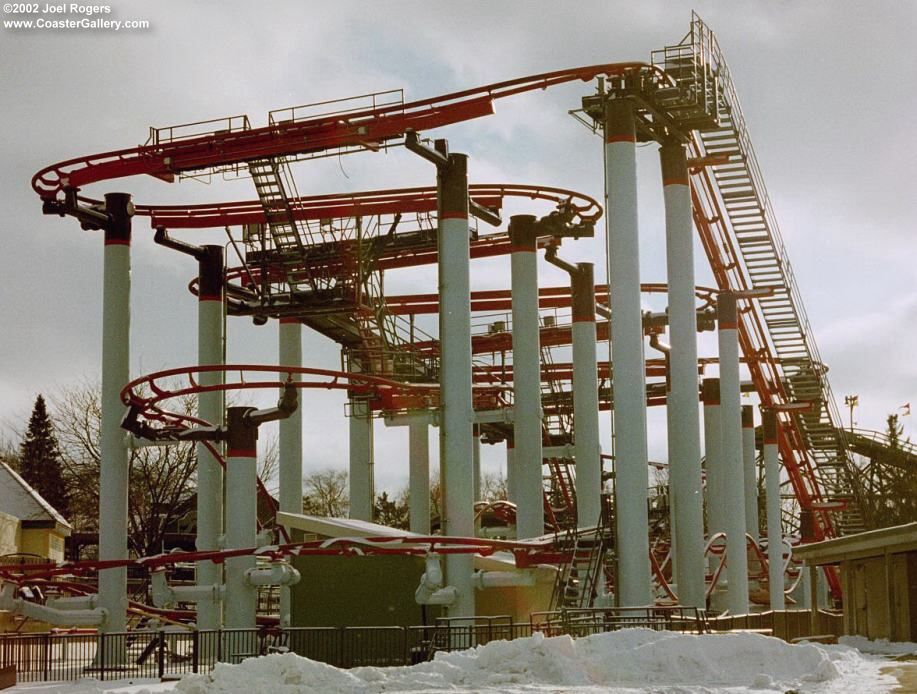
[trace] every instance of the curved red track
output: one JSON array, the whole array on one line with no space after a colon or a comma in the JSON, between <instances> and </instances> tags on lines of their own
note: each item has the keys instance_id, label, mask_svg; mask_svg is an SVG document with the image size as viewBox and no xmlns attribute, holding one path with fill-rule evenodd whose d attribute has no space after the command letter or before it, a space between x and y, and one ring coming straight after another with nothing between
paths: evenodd
<instances>
[{"instance_id":1,"label":"curved red track","mask_svg":"<svg viewBox=\"0 0 917 694\"><path fill-rule=\"evenodd\" d=\"M299 121L286 121L259 128L216 133L155 145L148 145L77 157L47 166L33 176L32 187L43 200L55 199L64 188L78 188L92 183L136 175L150 175L170 182L177 173L196 171L263 158L319 152L338 147L355 146L374 147L400 137L408 130L423 131L491 114L495 99L578 80L588 81L600 75L615 76L644 71L659 75L659 70L643 62L628 62L579 67L519 78L405 104L397 104L340 115L325 116Z\"/></svg>"}]
</instances>

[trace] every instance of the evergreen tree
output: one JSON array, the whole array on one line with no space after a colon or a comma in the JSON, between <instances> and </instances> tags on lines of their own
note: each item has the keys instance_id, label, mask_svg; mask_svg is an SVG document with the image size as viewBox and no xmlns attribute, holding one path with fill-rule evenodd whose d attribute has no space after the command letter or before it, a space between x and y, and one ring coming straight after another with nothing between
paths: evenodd
<instances>
[{"instance_id":1,"label":"evergreen tree","mask_svg":"<svg viewBox=\"0 0 917 694\"><path fill-rule=\"evenodd\" d=\"M44 398L39 394L36 399L25 436L20 448L19 471L24 480L61 514L67 518L69 511L68 493L63 480L61 456L51 420L48 414Z\"/></svg>"}]
</instances>

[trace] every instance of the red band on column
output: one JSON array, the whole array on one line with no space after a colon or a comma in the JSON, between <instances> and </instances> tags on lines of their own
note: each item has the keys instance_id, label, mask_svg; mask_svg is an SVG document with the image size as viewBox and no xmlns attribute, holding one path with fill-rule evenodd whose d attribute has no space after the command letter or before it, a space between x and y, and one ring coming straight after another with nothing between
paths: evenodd
<instances>
[{"instance_id":1,"label":"red band on column","mask_svg":"<svg viewBox=\"0 0 917 694\"><path fill-rule=\"evenodd\" d=\"M257 454L255 449L228 449L226 455L227 458L255 458Z\"/></svg>"},{"instance_id":2,"label":"red band on column","mask_svg":"<svg viewBox=\"0 0 917 694\"><path fill-rule=\"evenodd\" d=\"M678 185L683 185L687 186L689 184L689 180L686 178L668 178L663 180L663 186Z\"/></svg>"},{"instance_id":3,"label":"red band on column","mask_svg":"<svg viewBox=\"0 0 917 694\"><path fill-rule=\"evenodd\" d=\"M746 429L750 429L754 428L754 424L753 407L749 405L743 405L741 412L742 427Z\"/></svg>"},{"instance_id":4,"label":"red band on column","mask_svg":"<svg viewBox=\"0 0 917 694\"><path fill-rule=\"evenodd\" d=\"M439 213L439 219L460 219L464 220L468 219L468 215L463 212L444 212Z\"/></svg>"}]
</instances>

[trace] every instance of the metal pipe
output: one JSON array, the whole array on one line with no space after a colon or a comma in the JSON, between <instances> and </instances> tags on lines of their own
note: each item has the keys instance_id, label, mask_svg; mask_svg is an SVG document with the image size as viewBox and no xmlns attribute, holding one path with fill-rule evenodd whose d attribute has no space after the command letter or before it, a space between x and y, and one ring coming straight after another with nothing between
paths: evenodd
<instances>
[{"instance_id":1,"label":"metal pipe","mask_svg":"<svg viewBox=\"0 0 917 694\"><path fill-rule=\"evenodd\" d=\"M509 231L511 250L513 394L514 412L514 462L516 467L517 539L530 539L544 534L541 380L541 363L537 267L537 238L536 217L531 215L517 215L510 218Z\"/></svg>"},{"instance_id":2,"label":"metal pipe","mask_svg":"<svg viewBox=\"0 0 917 694\"><path fill-rule=\"evenodd\" d=\"M102 370L100 499L99 518L99 560L119 560L128 558L127 542L129 454L120 424L124 411L119 392L129 380L130 330L130 251L132 206L130 194L110 193L104 196L109 221L105 228L103 278ZM118 632L126 630L127 590L127 570L123 567L99 571L99 605L107 613L101 631ZM115 663L123 659L124 653L115 655Z\"/></svg>"},{"instance_id":3,"label":"metal pipe","mask_svg":"<svg viewBox=\"0 0 917 694\"><path fill-rule=\"evenodd\" d=\"M755 437L754 422L754 408L750 405L742 405L742 437L744 484L744 495L746 518L746 532L757 542L759 538L758 495L758 487L756 475Z\"/></svg>"},{"instance_id":4,"label":"metal pipe","mask_svg":"<svg viewBox=\"0 0 917 694\"><path fill-rule=\"evenodd\" d=\"M199 265L198 317L198 364L203 366L224 364L224 258L222 246L210 245L195 252ZM197 523L196 550L203 551L219 549L219 539L223 534L223 471L221 463L204 443L198 443L196 447L197 465L197 494L196 503ZM199 629L215 630L222 626L222 611L219 593L211 591L206 594L210 597L196 602L196 620ZM198 412L200 418L217 427L223 424L224 403L222 392L202 392L198 396ZM198 561L196 565L196 583L205 588L222 583L222 564L209 561ZM202 386L220 385L225 377L222 371L202 372L198 377ZM214 440L213 445L222 451L222 443ZM156 241L166 245L161 238Z\"/></svg>"},{"instance_id":5,"label":"metal pipe","mask_svg":"<svg viewBox=\"0 0 917 694\"><path fill-rule=\"evenodd\" d=\"M768 546L769 584L770 605L772 610L785 610L783 552L783 539L781 525L781 515L777 428L778 424L776 411L766 409L762 411L763 455L765 471L767 530Z\"/></svg>"},{"instance_id":6,"label":"metal pipe","mask_svg":"<svg viewBox=\"0 0 917 694\"><path fill-rule=\"evenodd\" d=\"M154 606L162 608L171 606L178 602L195 604L208 603L219 603L222 599L224 588L221 584L185 586L172 586L168 583L165 570L159 570L150 572L151 596Z\"/></svg>"},{"instance_id":7,"label":"metal pipe","mask_svg":"<svg viewBox=\"0 0 917 694\"><path fill-rule=\"evenodd\" d=\"M635 131L633 103L626 99L611 99L605 103L605 164L607 251L611 309L611 345L613 361L615 404L614 410L617 544L619 555L618 605L625 607L652 604L649 557L647 436L644 351L640 286Z\"/></svg>"},{"instance_id":8,"label":"metal pipe","mask_svg":"<svg viewBox=\"0 0 917 694\"><path fill-rule=\"evenodd\" d=\"M722 486L724 503L724 521L727 543L728 610L734 615L747 613L749 601L747 557L745 496L744 492L745 482L742 443L740 364L737 330L737 297L732 291L720 292L718 303L718 330L721 413L721 429L723 460Z\"/></svg>"},{"instance_id":9,"label":"metal pipe","mask_svg":"<svg viewBox=\"0 0 917 694\"><path fill-rule=\"evenodd\" d=\"M470 242L467 171L467 156L463 154L449 154L445 165L438 165L438 255L441 361L441 401L440 460L443 490L443 535L470 537L474 535L474 501L472 471L472 425L474 418L472 389L470 286ZM449 554L446 560L446 573L450 585L456 589L456 598L447 610L450 617L470 617L475 615L475 597L472 582L473 560L470 555ZM439 149L447 150L444 141Z\"/></svg>"},{"instance_id":10,"label":"metal pipe","mask_svg":"<svg viewBox=\"0 0 917 694\"><path fill-rule=\"evenodd\" d=\"M43 605L13 597L17 587L14 583L6 582L0 589L0 609L4 610L36 620L58 626L96 626L103 627L108 622L106 609L102 608L80 609L60 609L50 605Z\"/></svg>"},{"instance_id":11,"label":"metal pipe","mask_svg":"<svg viewBox=\"0 0 917 694\"><path fill-rule=\"evenodd\" d=\"M301 576L300 572L287 562L273 562L270 566L259 567L247 570L245 573L245 577L249 584L253 586L266 586L277 585L282 587L286 587L297 584L301 580Z\"/></svg>"},{"instance_id":12,"label":"metal pipe","mask_svg":"<svg viewBox=\"0 0 917 694\"><path fill-rule=\"evenodd\" d=\"M674 573L681 605L702 608L706 607L705 588L703 506L698 394L697 345L697 312L695 306L695 283L692 209L684 144L676 141L666 141L660 149L660 154L665 208L669 338L669 390L667 397L668 456L670 465L669 491L672 516Z\"/></svg>"},{"instance_id":13,"label":"metal pipe","mask_svg":"<svg viewBox=\"0 0 917 694\"><path fill-rule=\"evenodd\" d=\"M435 605L452 606L460 596L455 586L443 586L444 578L439 556L434 554L426 557L426 569L415 592L415 601L422 605ZM473 582L469 580L470 588L474 586Z\"/></svg>"},{"instance_id":14,"label":"metal pipe","mask_svg":"<svg viewBox=\"0 0 917 694\"><path fill-rule=\"evenodd\" d=\"M225 549L236 549L256 546L257 540L257 426L250 423L248 415L255 408L243 407L230 407L227 411L227 446L226 485L227 497ZM253 629L256 625L257 594L255 589L246 579L246 572L256 566L256 557L251 555L226 559L225 602L225 625L230 628L240 628Z\"/></svg>"},{"instance_id":15,"label":"metal pipe","mask_svg":"<svg viewBox=\"0 0 917 694\"><path fill-rule=\"evenodd\" d=\"M409 426L409 526L411 532L427 535L430 533L430 472L428 423L412 422Z\"/></svg>"}]
</instances>

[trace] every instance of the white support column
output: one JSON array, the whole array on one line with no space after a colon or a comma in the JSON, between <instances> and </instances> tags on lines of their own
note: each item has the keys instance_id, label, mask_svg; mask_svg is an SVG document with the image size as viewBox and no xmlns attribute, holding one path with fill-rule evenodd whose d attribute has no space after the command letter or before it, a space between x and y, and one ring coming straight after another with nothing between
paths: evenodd
<instances>
[{"instance_id":1,"label":"white support column","mask_svg":"<svg viewBox=\"0 0 917 694\"><path fill-rule=\"evenodd\" d=\"M303 462L303 407L298 407L291 415L279 421L278 452L279 459L278 480L278 493L279 511L302 514L303 484L302 466ZM283 366L302 367L302 324L297 318L280 318L278 330L278 350L279 364ZM279 587L280 595L279 617L281 626L289 626L291 617L290 584L284 584ZM290 381L297 382L302 380L301 374L289 373Z\"/></svg>"},{"instance_id":2,"label":"white support column","mask_svg":"<svg viewBox=\"0 0 917 694\"><path fill-rule=\"evenodd\" d=\"M720 415L720 383L718 378L704 378L702 382L703 415L704 423L704 443L706 478L707 536L708 540L718 533L725 532L725 521L724 516L725 502L723 498L722 483L723 478L722 441ZM708 568L712 573L716 568L718 560L712 553L708 558ZM720 596L714 592L711 607L716 610L722 608L718 601ZM725 582L725 576L720 576L720 582Z\"/></svg>"},{"instance_id":3,"label":"white support column","mask_svg":"<svg viewBox=\"0 0 917 694\"><path fill-rule=\"evenodd\" d=\"M732 615L747 613L749 601L747 552L744 490L745 482L742 443L741 400L736 295L729 291L719 293L718 306L718 328L723 466L724 520L727 544L728 608Z\"/></svg>"},{"instance_id":4,"label":"white support column","mask_svg":"<svg viewBox=\"0 0 917 694\"><path fill-rule=\"evenodd\" d=\"M516 215L511 218L509 228L511 246L513 381L514 430L517 501L517 539L530 539L544 534L544 503L542 439L541 375L540 332L538 307L537 240L536 217L529 215Z\"/></svg>"},{"instance_id":5,"label":"white support column","mask_svg":"<svg viewBox=\"0 0 917 694\"><path fill-rule=\"evenodd\" d=\"M571 275L572 293L572 341L574 425L575 445L577 524L579 528L599 525L601 518L602 473L599 416L594 272L592 263L578 263L576 274Z\"/></svg>"},{"instance_id":6,"label":"white support column","mask_svg":"<svg viewBox=\"0 0 917 694\"><path fill-rule=\"evenodd\" d=\"M424 535L430 535L430 470L428 424L418 422L409 424L409 525L410 531Z\"/></svg>"},{"instance_id":7,"label":"white support column","mask_svg":"<svg viewBox=\"0 0 917 694\"><path fill-rule=\"evenodd\" d=\"M105 203L110 222L105 231L103 275L102 366L99 535L99 560L124 560L128 557L127 540L129 466L129 456L124 432L120 426L125 409L119 394L129 380L131 263L130 258L131 224L131 195L122 193L105 194ZM127 574L126 567L99 571L99 606L107 611L107 617L101 628L106 632L126 631L127 589ZM108 662L121 662L121 653L114 658L107 658Z\"/></svg>"},{"instance_id":8,"label":"white support column","mask_svg":"<svg viewBox=\"0 0 917 694\"><path fill-rule=\"evenodd\" d=\"M742 437L744 484L744 497L746 517L746 532L757 542L759 538L758 499L757 471L755 448L754 409L752 405L742 405Z\"/></svg>"},{"instance_id":9,"label":"white support column","mask_svg":"<svg viewBox=\"0 0 917 694\"><path fill-rule=\"evenodd\" d=\"M230 407L227 412L227 424L229 439L227 444L226 487L227 492L226 513L226 549L255 547L257 543L257 428L245 422L245 414L253 408L245 407ZM253 555L225 559L225 627L253 629L256 625L257 595L256 590L246 579L245 571L255 568L256 560Z\"/></svg>"},{"instance_id":10,"label":"white support column","mask_svg":"<svg viewBox=\"0 0 917 694\"><path fill-rule=\"evenodd\" d=\"M441 407L440 448L443 495L443 534L449 536L474 537L474 526L472 464L472 428L474 420L472 393L470 286L470 234L468 218L467 155L448 154L447 163L438 167L438 259L440 310L441 372ZM448 608L449 617L472 617L475 613L475 599L473 582L473 558L469 555L449 554L446 559L446 576L448 584L457 590L456 599Z\"/></svg>"},{"instance_id":11,"label":"white support column","mask_svg":"<svg viewBox=\"0 0 917 694\"><path fill-rule=\"evenodd\" d=\"M649 534L647 501L648 479L645 373L639 258L635 121L632 102L624 98L606 101L605 124L605 166L607 243L611 310L611 343L613 367L615 453L617 546L619 558L617 597L619 606L627 607L652 604L649 556Z\"/></svg>"},{"instance_id":12,"label":"white support column","mask_svg":"<svg viewBox=\"0 0 917 694\"><path fill-rule=\"evenodd\" d=\"M506 483L508 500L514 503L517 503L518 495L516 489L516 483L515 452L513 439L510 435L506 440Z\"/></svg>"},{"instance_id":13,"label":"white support column","mask_svg":"<svg viewBox=\"0 0 917 694\"><path fill-rule=\"evenodd\" d=\"M783 562L783 540L781 524L781 515L777 428L778 424L776 412L772 410L763 410L762 415L763 445L763 454L765 473L768 550L770 606L772 610L785 610Z\"/></svg>"},{"instance_id":14,"label":"white support column","mask_svg":"<svg viewBox=\"0 0 917 694\"><path fill-rule=\"evenodd\" d=\"M298 407L290 416L279 421L279 472L279 509L286 512L301 513L303 492L302 471L303 454L302 407ZM302 367L302 324L297 318L279 320L279 364L283 366ZM289 378L296 383L302 380L301 374L291 373Z\"/></svg>"},{"instance_id":15,"label":"white support column","mask_svg":"<svg viewBox=\"0 0 917 694\"><path fill-rule=\"evenodd\" d=\"M374 442L372 413L366 399L351 396L350 401L349 438L349 502L350 506L349 517L356 520L373 521L374 494ZM351 354L350 367L352 371L361 371Z\"/></svg>"},{"instance_id":16,"label":"white support column","mask_svg":"<svg viewBox=\"0 0 917 694\"><path fill-rule=\"evenodd\" d=\"M198 363L202 366L224 364L224 292L223 281L224 263L222 246L210 245L204 247L199 260L198 345ZM223 533L223 469L219 461L202 442L196 445L197 465L197 524L196 549L200 551L217 550ZM198 395L198 416L215 427L223 424L223 392L205 392ZM197 628L204 630L219 629L222 625L222 611L217 592L213 591L214 600L199 600L196 604ZM196 581L198 586L214 586L222 583L222 565L207 561L196 562ZM199 378L201 385L220 385L224 379L223 371L203 372ZM219 451L223 445L219 442L212 442Z\"/></svg>"},{"instance_id":17,"label":"white support column","mask_svg":"<svg viewBox=\"0 0 917 694\"><path fill-rule=\"evenodd\" d=\"M705 573L703 558L704 536L698 388L697 331L692 210L685 150L681 143L672 140L660 148L666 221L666 244L669 330L671 349L669 357L670 373L670 389L667 395L668 449L670 469L669 483L673 517L673 559L679 598L682 605L704 608L706 604L704 579Z\"/></svg>"},{"instance_id":18,"label":"white support column","mask_svg":"<svg viewBox=\"0 0 917 694\"><path fill-rule=\"evenodd\" d=\"M472 473L473 479L473 497L476 502L481 499L481 435L479 425L473 425L473 442L472 446L473 458L473 469Z\"/></svg>"}]
</instances>

